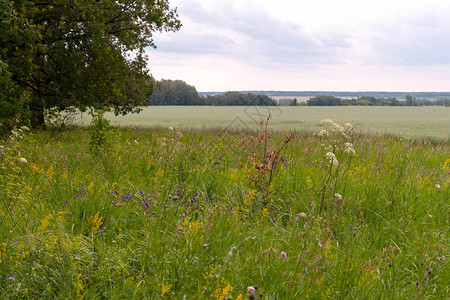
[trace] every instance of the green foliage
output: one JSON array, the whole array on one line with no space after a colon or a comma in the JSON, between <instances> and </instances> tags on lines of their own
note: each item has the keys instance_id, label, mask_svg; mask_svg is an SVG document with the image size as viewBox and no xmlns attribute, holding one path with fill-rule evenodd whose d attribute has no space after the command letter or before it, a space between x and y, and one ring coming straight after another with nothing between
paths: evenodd
<instances>
[{"instance_id":1,"label":"green foliage","mask_svg":"<svg viewBox=\"0 0 450 300\"><path fill-rule=\"evenodd\" d=\"M103 152L109 147L111 142L110 131L110 124L108 120L104 116L104 112L101 110L92 111L92 120L90 130L90 143L89 141L90 150L95 154L99 154L97 153Z\"/></svg>"},{"instance_id":2,"label":"green foliage","mask_svg":"<svg viewBox=\"0 0 450 300\"><path fill-rule=\"evenodd\" d=\"M88 107L101 108L112 108L117 115L139 110L137 106L145 104L152 90L151 77L148 72L145 48L154 45L152 35L153 31L176 31L182 26L177 18L176 10L170 9L168 1L152 1L148 0L132 1L77 1L55 0L46 2L25 0L19 1L10 1L2 0L2 19L0 23L0 57L8 66L11 78L21 91L30 93L31 126L36 127L44 124L44 110L55 107L61 111L73 105L84 112Z\"/></svg>"},{"instance_id":3,"label":"green foliage","mask_svg":"<svg viewBox=\"0 0 450 300\"><path fill-rule=\"evenodd\" d=\"M213 96L209 95L205 97L200 97L194 86L191 86L180 80L161 80L156 83L155 89L148 103L150 105L203 105L226 106L274 106L278 104L272 99L265 95L261 95L249 93L246 94L238 92L227 92Z\"/></svg>"},{"instance_id":4,"label":"green foliage","mask_svg":"<svg viewBox=\"0 0 450 300\"><path fill-rule=\"evenodd\" d=\"M237 106L275 106L278 104L274 100L265 95L254 94L250 93L245 94L233 91L229 92L226 92L222 94L212 96L208 95L204 100L206 105Z\"/></svg>"},{"instance_id":5,"label":"green foliage","mask_svg":"<svg viewBox=\"0 0 450 300\"><path fill-rule=\"evenodd\" d=\"M203 104L202 100L199 95L194 86L190 86L181 80L162 80L156 82L154 90L150 98L149 105L199 105Z\"/></svg>"},{"instance_id":6,"label":"green foliage","mask_svg":"<svg viewBox=\"0 0 450 300\"><path fill-rule=\"evenodd\" d=\"M28 125L26 121L29 116L26 106L28 99L27 95L18 90L11 81L11 73L7 69L7 65L0 60L0 140L4 138L11 133L11 130L16 127L22 125Z\"/></svg>"},{"instance_id":7,"label":"green foliage","mask_svg":"<svg viewBox=\"0 0 450 300\"><path fill-rule=\"evenodd\" d=\"M307 101L307 105L310 106L337 106L342 105L342 100L339 98L332 96L320 95L314 96L316 97L311 98Z\"/></svg>"}]
</instances>

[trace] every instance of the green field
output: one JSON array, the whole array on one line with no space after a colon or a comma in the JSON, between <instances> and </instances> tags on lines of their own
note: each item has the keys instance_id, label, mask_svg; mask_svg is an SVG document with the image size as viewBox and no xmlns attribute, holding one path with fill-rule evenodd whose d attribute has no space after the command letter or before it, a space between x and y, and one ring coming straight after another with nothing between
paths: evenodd
<instances>
[{"instance_id":1,"label":"green field","mask_svg":"<svg viewBox=\"0 0 450 300\"><path fill-rule=\"evenodd\" d=\"M287 138L280 130L264 132L233 131L123 128L105 129L100 128L17 132L0 147L0 299L305 299L446 299L450 291L449 245L450 145L446 141L409 140L387 136L363 135L334 123L317 125L311 117L310 122L322 132L297 132ZM173 121L158 125L181 125L174 121L183 109L193 117L200 108L150 108L147 113L165 110L174 112ZM202 108L204 119L212 118L206 112L215 108ZM229 109L216 108L215 113Z\"/></svg>"},{"instance_id":2,"label":"green field","mask_svg":"<svg viewBox=\"0 0 450 300\"><path fill-rule=\"evenodd\" d=\"M427 137L442 139L450 139L450 108L444 107L361 107L357 106L337 107L227 107L201 106L156 106L145 108L141 113L137 114L116 117L112 115L107 115L113 125L130 126L155 126L185 128L220 127L237 128L257 128L259 121L265 119L269 111L272 116L271 124L272 128L280 130L317 130L320 120L328 118L344 123L351 122L356 125L359 132L365 133L390 134L414 138ZM89 124L90 118L85 114L83 119L85 124Z\"/></svg>"}]
</instances>

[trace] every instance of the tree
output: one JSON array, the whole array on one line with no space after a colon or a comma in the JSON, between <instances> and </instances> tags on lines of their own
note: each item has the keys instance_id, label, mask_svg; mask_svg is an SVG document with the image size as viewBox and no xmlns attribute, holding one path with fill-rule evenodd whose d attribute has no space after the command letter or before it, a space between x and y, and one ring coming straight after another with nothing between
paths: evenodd
<instances>
[{"instance_id":1,"label":"tree","mask_svg":"<svg viewBox=\"0 0 450 300\"><path fill-rule=\"evenodd\" d=\"M322 95L316 95L315 97L311 98L307 101L307 105L310 106L338 106L342 105L342 100L343 99L332 96Z\"/></svg>"},{"instance_id":2,"label":"tree","mask_svg":"<svg viewBox=\"0 0 450 300\"><path fill-rule=\"evenodd\" d=\"M39 1L19 0L14 1L0 0L1 9L0 36L0 59L7 65L11 80L24 92L30 93L30 99L28 107L31 113L30 123L34 127L44 124L44 113L46 109L56 107L59 111L74 105L83 111L88 107L101 108L110 108L117 114L139 111L138 106L145 104L152 90L152 81L147 68L147 58L144 51L146 47L155 47L152 34L156 31L177 31L181 26L176 10L169 7L168 0L86 0L82 1L56 0ZM11 15L4 12L11 11Z\"/></svg>"},{"instance_id":3,"label":"tree","mask_svg":"<svg viewBox=\"0 0 450 300\"><path fill-rule=\"evenodd\" d=\"M417 99L408 94L405 97L406 106L417 106L418 104Z\"/></svg>"},{"instance_id":4,"label":"tree","mask_svg":"<svg viewBox=\"0 0 450 300\"><path fill-rule=\"evenodd\" d=\"M156 83L154 91L150 98L149 105L198 105L203 104L201 99L195 87L187 84L187 83L181 80L161 80Z\"/></svg>"}]
</instances>

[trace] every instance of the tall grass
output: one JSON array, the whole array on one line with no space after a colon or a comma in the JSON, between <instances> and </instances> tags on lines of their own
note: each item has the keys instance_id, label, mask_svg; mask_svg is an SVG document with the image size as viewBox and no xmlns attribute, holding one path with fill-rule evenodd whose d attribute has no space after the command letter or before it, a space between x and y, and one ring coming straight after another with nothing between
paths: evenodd
<instances>
[{"instance_id":1,"label":"tall grass","mask_svg":"<svg viewBox=\"0 0 450 300\"><path fill-rule=\"evenodd\" d=\"M255 163L251 160L262 150L248 136L259 137L253 133L198 130L182 131L169 129L149 130L112 128L108 133L112 143L100 153L90 150L91 137L88 130L75 129L56 134L45 132L22 133L3 144L0 155L0 216L0 294L3 299L34 298L193 299L254 299L349 298L445 298L449 295L450 270L448 266L449 222L450 147L449 143L381 136L353 135L351 143L356 153L351 159L342 144L333 144L329 137L312 133L296 133L278 154L283 158L268 190L263 193L254 186ZM278 149L285 140L285 134L268 130L267 149ZM324 182L330 169L330 145L341 165L325 187Z\"/></svg>"}]
</instances>

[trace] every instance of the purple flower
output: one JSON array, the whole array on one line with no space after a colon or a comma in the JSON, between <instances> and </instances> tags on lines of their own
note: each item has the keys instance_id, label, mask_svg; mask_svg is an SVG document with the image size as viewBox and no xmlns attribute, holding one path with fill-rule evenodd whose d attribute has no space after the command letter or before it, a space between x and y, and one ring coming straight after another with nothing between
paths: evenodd
<instances>
[{"instance_id":1,"label":"purple flower","mask_svg":"<svg viewBox=\"0 0 450 300\"><path fill-rule=\"evenodd\" d=\"M440 184L436 184L435 186L438 190L439 188L440 190L441 186Z\"/></svg>"},{"instance_id":2,"label":"purple flower","mask_svg":"<svg viewBox=\"0 0 450 300\"><path fill-rule=\"evenodd\" d=\"M281 253L281 258L286 259L287 258L287 254L283 251Z\"/></svg>"},{"instance_id":3,"label":"purple flower","mask_svg":"<svg viewBox=\"0 0 450 300\"><path fill-rule=\"evenodd\" d=\"M9 280L11 280L15 281L16 279L13 277L9 277Z\"/></svg>"},{"instance_id":4,"label":"purple flower","mask_svg":"<svg viewBox=\"0 0 450 300\"><path fill-rule=\"evenodd\" d=\"M254 287L253 286L249 286L248 288L247 286L247 290L253 293L256 291Z\"/></svg>"}]
</instances>

